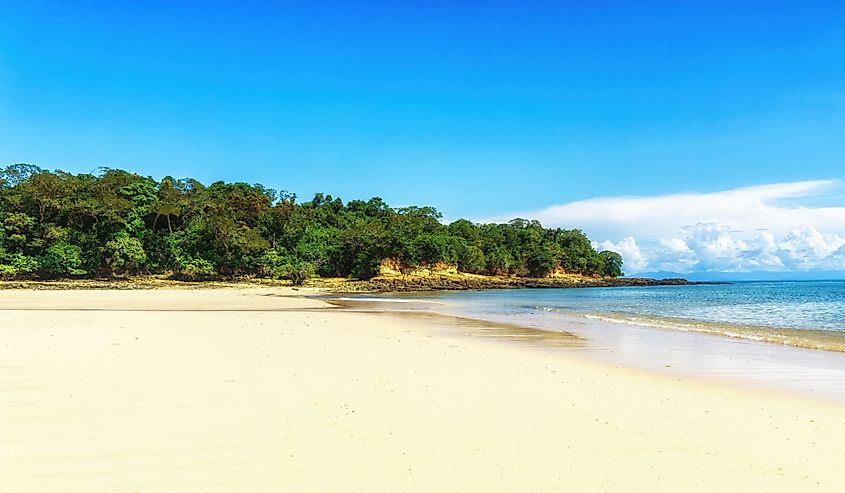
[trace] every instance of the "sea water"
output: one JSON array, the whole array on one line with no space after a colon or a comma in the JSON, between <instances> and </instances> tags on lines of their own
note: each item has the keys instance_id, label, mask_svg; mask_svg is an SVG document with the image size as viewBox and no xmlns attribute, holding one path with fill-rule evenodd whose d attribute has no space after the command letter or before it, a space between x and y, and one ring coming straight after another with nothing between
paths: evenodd
<instances>
[{"instance_id":1,"label":"sea water","mask_svg":"<svg viewBox=\"0 0 845 493\"><path fill-rule=\"evenodd\" d=\"M477 309L511 315L554 311L603 318L614 321L662 324L670 320L692 323L699 322L741 326L845 332L845 280L839 281L753 282L705 285L601 288L503 290L453 292L440 295L440 299L458 302L473 302Z\"/></svg>"},{"instance_id":2,"label":"sea water","mask_svg":"<svg viewBox=\"0 0 845 493\"><path fill-rule=\"evenodd\" d=\"M793 390L845 400L845 281L742 282L714 285L598 288L489 290L378 296L374 300L422 301L413 308L476 319L573 334L583 342L573 354L587 354L621 366L648 369L679 376L734 380L755 385ZM409 310L409 303L395 303L392 310Z\"/></svg>"},{"instance_id":3,"label":"sea water","mask_svg":"<svg viewBox=\"0 0 845 493\"><path fill-rule=\"evenodd\" d=\"M529 321L536 326L553 330L557 328L555 314L562 314L616 323L717 334L822 349L845 350L845 281L796 281L792 282L741 282L725 284L673 286L600 288L501 290L452 292L441 294L436 298L449 304L454 311L477 317Z\"/></svg>"}]
</instances>

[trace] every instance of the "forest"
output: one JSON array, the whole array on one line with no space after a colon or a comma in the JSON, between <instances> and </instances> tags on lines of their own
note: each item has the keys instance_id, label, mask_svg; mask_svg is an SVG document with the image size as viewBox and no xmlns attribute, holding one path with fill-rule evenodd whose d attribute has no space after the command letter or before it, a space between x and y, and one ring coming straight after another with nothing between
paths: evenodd
<instances>
[{"instance_id":1,"label":"forest","mask_svg":"<svg viewBox=\"0 0 845 493\"><path fill-rule=\"evenodd\" d=\"M423 266L452 266L465 273L530 277L544 277L559 272L615 277L622 275L622 257L612 251L597 252L583 232L577 229L544 228L539 222L517 218L505 224L478 224L462 219L444 225L436 208L419 206L392 208L380 198L347 201L318 193L309 201L298 202L296 195L255 184L215 182L207 186L196 180L167 177L160 180L117 169L102 168L93 174L73 174L62 171L48 171L29 164L14 164L0 171L0 278L24 278L121 277L150 274L168 275L178 279L206 279L216 277L263 277L292 280L296 285L313 276L367 279L376 275L385 259L405 270Z\"/></svg>"}]
</instances>

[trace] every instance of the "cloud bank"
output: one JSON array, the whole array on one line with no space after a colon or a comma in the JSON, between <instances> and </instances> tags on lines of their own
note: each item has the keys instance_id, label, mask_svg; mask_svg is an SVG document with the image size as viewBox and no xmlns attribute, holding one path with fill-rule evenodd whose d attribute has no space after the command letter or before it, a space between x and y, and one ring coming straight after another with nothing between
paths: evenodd
<instances>
[{"instance_id":1,"label":"cloud bank","mask_svg":"<svg viewBox=\"0 0 845 493\"><path fill-rule=\"evenodd\" d=\"M709 193L687 193L641 197L616 197L596 198L552 206L541 210L517 212L488 220L501 221L508 217L538 219L546 226L579 227L595 240L597 248L617 251L624 257L626 273L652 271L703 272L805 271L820 270L845 270L845 206L812 206L841 185L832 179L763 185Z\"/></svg>"}]
</instances>

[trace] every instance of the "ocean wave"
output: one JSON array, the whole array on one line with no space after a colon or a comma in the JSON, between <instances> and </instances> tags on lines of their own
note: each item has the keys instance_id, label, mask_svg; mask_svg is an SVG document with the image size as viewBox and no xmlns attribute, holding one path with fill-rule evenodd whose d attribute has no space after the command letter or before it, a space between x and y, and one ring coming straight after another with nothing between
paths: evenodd
<instances>
[{"instance_id":1,"label":"ocean wave","mask_svg":"<svg viewBox=\"0 0 845 493\"><path fill-rule=\"evenodd\" d=\"M701 333L755 341L807 348L841 352L845 352L845 334L839 331L793 328L786 328L710 322L666 317L648 316L637 314L620 313L610 314L582 314L576 314L587 319L605 322L680 331ZM550 311L564 311L554 309Z\"/></svg>"}]
</instances>

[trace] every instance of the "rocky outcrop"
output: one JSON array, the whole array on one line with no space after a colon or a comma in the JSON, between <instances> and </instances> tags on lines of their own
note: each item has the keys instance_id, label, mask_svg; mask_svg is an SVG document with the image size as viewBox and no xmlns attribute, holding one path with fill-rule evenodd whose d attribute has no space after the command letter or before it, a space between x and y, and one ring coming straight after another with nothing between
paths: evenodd
<instances>
[{"instance_id":1,"label":"rocky outcrop","mask_svg":"<svg viewBox=\"0 0 845 493\"><path fill-rule=\"evenodd\" d=\"M554 278L491 277L479 276L433 276L420 277L380 277L366 280L335 282L330 285L321 285L320 280L312 280L307 284L328 289L337 292L397 292L451 290L496 289L538 288L572 288L595 287L651 286L699 284L683 279L617 278L593 278L589 277L575 278Z\"/></svg>"}]
</instances>

